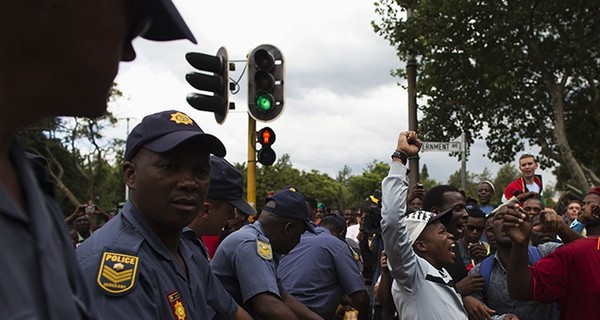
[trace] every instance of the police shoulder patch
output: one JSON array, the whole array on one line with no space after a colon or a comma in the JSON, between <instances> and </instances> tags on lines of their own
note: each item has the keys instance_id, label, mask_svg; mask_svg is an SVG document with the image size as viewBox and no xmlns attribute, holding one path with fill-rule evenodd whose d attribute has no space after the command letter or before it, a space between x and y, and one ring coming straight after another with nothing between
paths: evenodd
<instances>
[{"instance_id":1,"label":"police shoulder patch","mask_svg":"<svg viewBox=\"0 0 600 320\"><path fill-rule=\"evenodd\" d=\"M273 256L271 247L270 243L264 242L258 239L256 240L257 244L257 252L260 257L266 260L272 260Z\"/></svg>"},{"instance_id":2,"label":"police shoulder patch","mask_svg":"<svg viewBox=\"0 0 600 320\"><path fill-rule=\"evenodd\" d=\"M137 276L138 269L139 257L132 255L124 254L115 252L105 251L102 255L97 277L97 283L104 292L111 295L122 295L127 293L134 287Z\"/></svg>"}]
</instances>

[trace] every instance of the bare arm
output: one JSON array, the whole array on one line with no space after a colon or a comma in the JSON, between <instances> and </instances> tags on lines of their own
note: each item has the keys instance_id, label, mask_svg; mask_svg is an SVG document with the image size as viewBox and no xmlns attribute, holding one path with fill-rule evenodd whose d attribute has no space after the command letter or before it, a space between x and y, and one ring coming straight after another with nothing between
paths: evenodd
<instances>
[{"instance_id":1,"label":"bare arm","mask_svg":"<svg viewBox=\"0 0 600 320\"><path fill-rule=\"evenodd\" d=\"M389 306L390 302L392 279L388 268L387 261L387 255L385 251L386 250L382 250L380 259L381 275L378 283L375 285L374 292L375 299L377 299L384 306Z\"/></svg>"},{"instance_id":2,"label":"bare arm","mask_svg":"<svg viewBox=\"0 0 600 320\"><path fill-rule=\"evenodd\" d=\"M507 279L508 287L511 298L518 300L531 300L529 291L531 283L531 277L528 270L528 252L529 238L532 227L531 218L526 214L520 211L518 205L513 207L504 209L503 220L503 230L512 241L512 245L507 272ZM496 214L502 214L501 212Z\"/></svg>"},{"instance_id":3,"label":"bare arm","mask_svg":"<svg viewBox=\"0 0 600 320\"><path fill-rule=\"evenodd\" d=\"M284 302L293 312L299 319L304 319L308 320L312 319L319 320L324 319L311 310L295 298L287 293L285 293L283 297ZM284 319L283 317L278 319ZM289 320L286 317L285 320Z\"/></svg>"},{"instance_id":4,"label":"bare arm","mask_svg":"<svg viewBox=\"0 0 600 320\"><path fill-rule=\"evenodd\" d=\"M568 243L584 237L580 233L572 229L564 222L563 218L556 213L552 208L545 208L540 214L540 221L543 225L534 227L534 231L537 227L537 229L554 232L559 236L564 243Z\"/></svg>"},{"instance_id":5,"label":"bare arm","mask_svg":"<svg viewBox=\"0 0 600 320\"><path fill-rule=\"evenodd\" d=\"M242 307L238 306L238 308L232 318L232 320L252 320L252 318Z\"/></svg>"},{"instance_id":6,"label":"bare arm","mask_svg":"<svg viewBox=\"0 0 600 320\"><path fill-rule=\"evenodd\" d=\"M266 320L273 319L297 320L298 318L293 311L289 308L287 304L275 295L267 292L263 292L254 296L250 299L250 303L256 312L261 318Z\"/></svg>"},{"instance_id":7,"label":"bare arm","mask_svg":"<svg viewBox=\"0 0 600 320\"><path fill-rule=\"evenodd\" d=\"M369 312L370 300L366 290L361 290L363 291L358 291L350 295L352 302L353 307L359 311L358 316L360 320L365 320L369 319Z\"/></svg>"}]
</instances>

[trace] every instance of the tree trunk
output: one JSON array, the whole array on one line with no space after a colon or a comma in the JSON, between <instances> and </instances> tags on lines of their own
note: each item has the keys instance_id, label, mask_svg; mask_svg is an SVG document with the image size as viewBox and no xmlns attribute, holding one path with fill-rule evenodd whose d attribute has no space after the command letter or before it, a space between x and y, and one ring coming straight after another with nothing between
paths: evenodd
<instances>
[{"instance_id":1,"label":"tree trunk","mask_svg":"<svg viewBox=\"0 0 600 320\"><path fill-rule=\"evenodd\" d=\"M591 186L585 174L581 163L575 158L568 142L565 129L564 114L565 106L563 96L563 86L555 83L552 78L545 72L543 76L544 82L550 93L554 110L554 124L553 135L559 150L559 155L562 163L569 171L578 187L585 193Z\"/></svg>"}]
</instances>

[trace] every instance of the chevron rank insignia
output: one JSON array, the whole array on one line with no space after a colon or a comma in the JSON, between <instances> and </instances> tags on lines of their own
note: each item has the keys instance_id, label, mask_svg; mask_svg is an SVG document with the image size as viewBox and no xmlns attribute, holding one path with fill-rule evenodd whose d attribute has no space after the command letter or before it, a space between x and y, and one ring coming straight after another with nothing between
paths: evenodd
<instances>
[{"instance_id":1,"label":"chevron rank insignia","mask_svg":"<svg viewBox=\"0 0 600 320\"><path fill-rule=\"evenodd\" d=\"M112 252L104 251L97 276L97 282L100 287L105 293L113 295L120 295L128 293L134 286L137 275L139 258L135 256Z\"/></svg>"},{"instance_id":2,"label":"chevron rank insignia","mask_svg":"<svg viewBox=\"0 0 600 320\"><path fill-rule=\"evenodd\" d=\"M266 260L270 260L273 258L272 251L270 243L267 243L260 240L257 240L257 252L260 257Z\"/></svg>"}]
</instances>

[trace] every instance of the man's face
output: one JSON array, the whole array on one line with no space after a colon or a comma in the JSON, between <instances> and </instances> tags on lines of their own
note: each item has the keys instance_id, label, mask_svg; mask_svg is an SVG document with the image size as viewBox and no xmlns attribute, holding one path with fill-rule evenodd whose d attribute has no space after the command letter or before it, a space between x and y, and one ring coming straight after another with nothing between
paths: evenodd
<instances>
[{"instance_id":1,"label":"man's face","mask_svg":"<svg viewBox=\"0 0 600 320\"><path fill-rule=\"evenodd\" d=\"M540 231L536 231L535 227L531 232L530 238L532 246L537 246L537 245L549 242L556 240L556 236L557 236L555 232L550 232L546 231L542 232ZM539 226L543 224L541 223L540 219L540 216L539 214L532 217L532 223L533 227Z\"/></svg>"},{"instance_id":2,"label":"man's face","mask_svg":"<svg viewBox=\"0 0 600 320\"><path fill-rule=\"evenodd\" d=\"M460 192L450 191L443 194L443 206L440 210L440 212L443 212L451 208L452 208L452 216L450 221L446 227L448 231L453 234L455 238L461 237L461 231L463 227L467 222L468 214L465 207L466 205L466 201Z\"/></svg>"},{"instance_id":3,"label":"man's face","mask_svg":"<svg viewBox=\"0 0 600 320\"><path fill-rule=\"evenodd\" d=\"M77 232L81 233L85 232L86 233L90 231L90 221L88 216L80 216L74 221L74 225Z\"/></svg>"},{"instance_id":4,"label":"man's face","mask_svg":"<svg viewBox=\"0 0 600 320\"><path fill-rule=\"evenodd\" d=\"M480 238L484 232L485 224L485 218L477 218L469 216L465 227L463 231L464 232L463 237L465 244L474 243L478 243Z\"/></svg>"},{"instance_id":5,"label":"man's face","mask_svg":"<svg viewBox=\"0 0 600 320\"><path fill-rule=\"evenodd\" d=\"M576 202L571 202L573 203L569 203L567 209L566 213L566 217L571 221L575 220L578 217L581 206L580 204Z\"/></svg>"},{"instance_id":6,"label":"man's face","mask_svg":"<svg viewBox=\"0 0 600 320\"><path fill-rule=\"evenodd\" d=\"M410 201L409 206L410 207L416 209L422 209L423 205L423 202L421 198L417 197L414 198L414 199Z\"/></svg>"},{"instance_id":7,"label":"man's face","mask_svg":"<svg viewBox=\"0 0 600 320\"><path fill-rule=\"evenodd\" d=\"M314 218L315 220L320 219L322 218L324 214L324 210L321 208L317 208Z\"/></svg>"},{"instance_id":8,"label":"man's face","mask_svg":"<svg viewBox=\"0 0 600 320\"><path fill-rule=\"evenodd\" d=\"M506 207L503 207L495 213L492 219L493 227L493 236L496 242L497 246L502 247L511 247L512 243L509 237L503 232L502 228L503 222L503 218L506 213L507 209Z\"/></svg>"},{"instance_id":9,"label":"man's face","mask_svg":"<svg viewBox=\"0 0 600 320\"><path fill-rule=\"evenodd\" d=\"M479 203L483 205L484 204L489 204L493 195L493 193L492 189L490 185L486 183L482 183L478 185L477 192Z\"/></svg>"},{"instance_id":10,"label":"man's face","mask_svg":"<svg viewBox=\"0 0 600 320\"><path fill-rule=\"evenodd\" d=\"M243 224L246 219L247 219L245 215L241 213L236 209L234 208L235 213L233 218L228 220L227 223L228 228L235 230L239 229Z\"/></svg>"},{"instance_id":11,"label":"man's face","mask_svg":"<svg viewBox=\"0 0 600 320\"><path fill-rule=\"evenodd\" d=\"M523 177L527 179L533 178L535 174L535 170L537 169L538 165L534 158L532 157L526 157L519 160L519 168Z\"/></svg>"},{"instance_id":12,"label":"man's face","mask_svg":"<svg viewBox=\"0 0 600 320\"><path fill-rule=\"evenodd\" d=\"M125 179L131 191L131 200L139 212L154 231L158 233L173 232L180 232L182 228L190 224L200 211L206 198L210 182L210 166L209 155L200 144L191 140L185 142L168 152L160 154L142 148L130 162L124 164Z\"/></svg>"},{"instance_id":13,"label":"man's face","mask_svg":"<svg viewBox=\"0 0 600 320\"><path fill-rule=\"evenodd\" d=\"M493 217L488 217L485 222L484 232L490 246L494 247L496 246L496 242L494 234L494 228L493 221L494 221Z\"/></svg>"},{"instance_id":14,"label":"man's face","mask_svg":"<svg viewBox=\"0 0 600 320\"><path fill-rule=\"evenodd\" d=\"M585 221L588 226L597 225L600 221L598 216L598 212L600 204L600 195L594 194L589 194L584 197L582 202L582 206L580 212L580 220Z\"/></svg>"},{"instance_id":15,"label":"man's face","mask_svg":"<svg viewBox=\"0 0 600 320\"><path fill-rule=\"evenodd\" d=\"M210 199L210 213L205 221L201 222L205 225L203 229L206 230L206 234L211 235L217 235L221 234L222 230L227 224L229 220L235 218L235 210L233 205L229 202L225 200L214 200Z\"/></svg>"},{"instance_id":16,"label":"man's face","mask_svg":"<svg viewBox=\"0 0 600 320\"><path fill-rule=\"evenodd\" d=\"M347 225L355 224L356 223L356 219L354 214L353 213L351 209L345 209L344 212L344 217Z\"/></svg>"},{"instance_id":17,"label":"man's face","mask_svg":"<svg viewBox=\"0 0 600 320\"><path fill-rule=\"evenodd\" d=\"M6 10L10 12L26 12L27 19L21 14L3 15L2 29L12 28L14 32L4 34L0 46L0 51L8 55L2 60L18 65L21 76L13 81L28 81L37 88L34 103L45 102L39 112L43 115L72 115L94 117L104 114L109 90L118 71L120 60L127 61L133 60L135 56L131 42L132 38L126 35L135 28L133 24L141 19L133 19L140 11L134 3L144 3L139 0L104 0L95 2L85 1L75 1L63 2L58 6L17 1ZM12 70L7 70L2 66L3 74L12 75ZM70 94L65 95L63 88L69 88ZM27 61L27 63L15 64L14 61ZM12 59L11 55L18 59Z\"/></svg>"},{"instance_id":18,"label":"man's face","mask_svg":"<svg viewBox=\"0 0 600 320\"><path fill-rule=\"evenodd\" d=\"M454 239L452 234L446 230L443 224L437 221L426 226L423 230L417 241L422 241L427 247L427 252L423 254L427 256L426 260L432 260L436 261L438 265L454 265L455 252L454 251Z\"/></svg>"}]
</instances>

